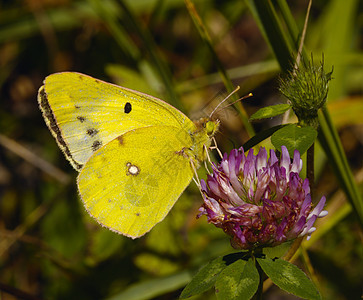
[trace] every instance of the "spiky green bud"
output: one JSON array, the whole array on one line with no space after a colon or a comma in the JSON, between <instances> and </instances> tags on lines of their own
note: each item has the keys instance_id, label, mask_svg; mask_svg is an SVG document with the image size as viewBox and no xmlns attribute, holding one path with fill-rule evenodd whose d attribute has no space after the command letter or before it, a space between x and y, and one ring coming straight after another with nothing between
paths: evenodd
<instances>
[{"instance_id":1,"label":"spiky green bud","mask_svg":"<svg viewBox=\"0 0 363 300\"><path fill-rule=\"evenodd\" d=\"M302 66L290 72L286 79L281 80L280 85L280 92L287 97L291 103L293 109L299 120L299 124L302 125L317 127L317 122L318 110L325 104L328 92L328 86L333 70L331 72L325 73L323 60L317 67L311 60L306 66Z\"/></svg>"}]
</instances>

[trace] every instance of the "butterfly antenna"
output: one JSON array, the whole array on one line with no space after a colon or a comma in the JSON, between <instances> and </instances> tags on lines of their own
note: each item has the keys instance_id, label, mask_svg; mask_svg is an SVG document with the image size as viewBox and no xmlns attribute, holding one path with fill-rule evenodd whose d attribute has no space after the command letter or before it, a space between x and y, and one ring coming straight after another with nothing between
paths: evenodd
<instances>
[{"instance_id":1,"label":"butterfly antenna","mask_svg":"<svg viewBox=\"0 0 363 300\"><path fill-rule=\"evenodd\" d=\"M228 107L233 105L238 102L253 96L252 92L251 94L250 92L249 94L244 96L233 102L221 108L217 111L213 111L216 112L218 112L223 110Z\"/></svg>"},{"instance_id":2,"label":"butterfly antenna","mask_svg":"<svg viewBox=\"0 0 363 300\"><path fill-rule=\"evenodd\" d=\"M211 119L212 116L221 104L223 103L230 97L240 89L240 86L237 86L231 93L216 106L212 112L209 117Z\"/></svg>"}]
</instances>

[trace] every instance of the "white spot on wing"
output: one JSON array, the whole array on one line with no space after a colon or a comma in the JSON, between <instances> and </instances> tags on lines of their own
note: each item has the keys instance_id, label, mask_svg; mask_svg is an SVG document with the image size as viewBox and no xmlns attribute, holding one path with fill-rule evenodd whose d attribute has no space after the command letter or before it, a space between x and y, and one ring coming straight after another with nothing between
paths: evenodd
<instances>
[{"instance_id":1,"label":"white spot on wing","mask_svg":"<svg viewBox=\"0 0 363 300\"><path fill-rule=\"evenodd\" d=\"M135 165L134 165L129 162L126 164L127 168L127 174L130 175L136 176L137 175L140 173L140 168Z\"/></svg>"}]
</instances>

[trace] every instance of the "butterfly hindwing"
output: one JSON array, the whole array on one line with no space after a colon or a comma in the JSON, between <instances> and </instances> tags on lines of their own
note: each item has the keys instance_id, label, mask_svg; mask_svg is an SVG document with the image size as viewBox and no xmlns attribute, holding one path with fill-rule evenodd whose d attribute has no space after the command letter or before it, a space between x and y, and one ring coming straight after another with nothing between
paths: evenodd
<instances>
[{"instance_id":1,"label":"butterfly hindwing","mask_svg":"<svg viewBox=\"0 0 363 300\"><path fill-rule=\"evenodd\" d=\"M39 91L38 101L48 126L64 153L75 169L80 170L92 154L115 138L130 130L147 126L156 125L175 126L192 131L196 128L192 121L179 111L165 102L154 97L98 80L83 74L73 72L54 73L45 79L44 84Z\"/></svg>"},{"instance_id":2,"label":"butterfly hindwing","mask_svg":"<svg viewBox=\"0 0 363 300\"><path fill-rule=\"evenodd\" d=\"M193 176L193 171L190 163L190 159L184 152L193 143L190 135L185 130L175 127L162 125L139 128L128 132L116 138L101 148L92 155L81 171L78 178L78 185L81 196L87 211L102 225L114 231L130 237L135 238L143 235L164 218L184 190L189 184Z\"/></svg>"}]
</instances>

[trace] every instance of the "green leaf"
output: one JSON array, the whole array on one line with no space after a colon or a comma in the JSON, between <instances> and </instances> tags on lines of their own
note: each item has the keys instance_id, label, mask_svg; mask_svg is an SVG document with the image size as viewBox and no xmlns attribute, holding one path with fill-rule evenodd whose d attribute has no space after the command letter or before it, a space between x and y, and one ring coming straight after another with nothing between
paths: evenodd
<instances>
[{"instance_id":1,"label":"green leaf","mask_svg":"<svg viewBox=\"0 0 363 300\"><path fill-rule=\"evenodd\" d=\"M319 292L314 285L305 274L305 273L296 266L288 262L281 259L275 259L273 260L268 258L264 259L260 258L257 258L258 263L266 274L278 287L288 292L300 297L307 299L321 299Z\"/></svg>"},{"instance_id":2,"label":"green leaf","mask_svg":"<svg viewBox=\"0 0 363 300\"><path fill-rule=\"evenodd\" d=\"M229 265L236 261L241 259L246 253L240 252L239 253L235 253L220 257L210 262L205 266L195 275L191 281L185 288L180 295L180 299L184 299L190 297L194 295L200 294L210 289L214 285L219 274Z\"/></svg>"},{"instance_id":3,"label":"green leaf","mask_svg":"<svg viewBox=\"0 0 363 300\"><path fill-rule=\"evenodd\" d=\"M282 145L286 146L291 157L293 157L294 150L296 149L302 154L313 144L317 136L317 132L314 128L310 127L299 127L295 124L291 124L275 132L271 137L271 141L275 148L280 149Z\"/></svg>"},{"instance_id":4,"label":"green leaf","mask_svg":"<svg viewBox=\"0 0 363 300\"><path fill-rule=\"evenodd\" d=\"M274 258L280 258L284 256L288 252L291 247L293 243L293 241L289 241L284 243L283 243L274 247L268 247L264 248L263 253L267 256L265 257ZM319 226L319 231L321 230Z\"/></svg>"},{"instance_id":5,"label":"green leaf","mask_svg":"<svg viewBox=\"0 0 363 300\"><path fill-rule=\"evenodd\" d=\"M174 291L182 287L190 278L189 272L186 271L178 273L172 275L161 278L156 278L154 279L141 281L135 284L130 286L126 289L119 293L107 299L108 300L123 300L125 299L130 300L134 300L151 299L164 294L170 292Z\"/></svg>"},{"instance_id":6,"label":"green leaf","mask_svg":"<svg viewBox=\"0 0 363 300\"><path fill-rule=\"evenodd\" d=\"M270 137L273 133L282 128L289 125L279 125L272 127L262 131L258 133L247 141L243 146L244 151L246 151L255 146L264 140Z\"/></svg>"},{"instance_id":7,"label":"green leaf","mask_svg":"<svg viewBox=\"0 0 363 300\"><path fill-rule=\"evenodd\" d=\"M260 109L249 118L250 121L254 120L263 119L274 117L280 115L284 113L289 109L291 108L291 105L289 104L278 104L276 105L275 105L264 107Z\"/></svg>"},{"instance_id":8,"label":"green leaf","mask_svg":"<svg viewBox=\"0 0 363 300\"><path fill-rule=\"evenodd\" d=\"M217 281L215 286L217 299L224 300L246 300L250 299L256 292L258 288L259 282L259 274L256 268L252 259L250 259L246 262L245 260L240 259L230 265L223 270L218 277Z\"/></svg>"}]
</instances>

